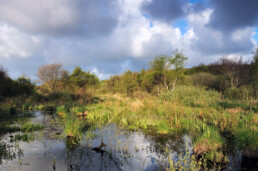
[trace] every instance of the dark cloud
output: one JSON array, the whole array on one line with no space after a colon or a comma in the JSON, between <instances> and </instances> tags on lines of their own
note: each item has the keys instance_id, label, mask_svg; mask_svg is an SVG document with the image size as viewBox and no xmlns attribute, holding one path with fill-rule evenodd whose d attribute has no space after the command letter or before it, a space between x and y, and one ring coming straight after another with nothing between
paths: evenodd
<instances>
[{"instance_id":1,"label":"dark cloud","mask_svg":"<svg viewBox=\"0 0 258 171\"><path fill-rule=\"evenodd\" d=\"M188 2L185 0L152 0L151 2L147 2L143 3L142 8L143 13L146 13L152 17L152 18L162 20L168 22L170 22L184 15L184 10L185 4Z\"/></svg>"},{"instance_id":2,"label":"dark cloud","mask_svg":"<svg viewBox=\"0 0 258 171\"><path fill-rule=\"evenodd\" d=\"M87 36L93 36L106 34L111 32L115 28L117 24L116 7L114 1L102 0L52 0L22 0L24 1L16 0L1 0L0 11L0 20L7 23L12 25L26 32L34 34L45 34L53 36L66 36L70 35Z\"/></svg>"},{"instance_id":3,"label":"dark cloud","mask_svg":"<svg viewBox=\"0 0 258 171\"><path fill-rule=\"evenodd\" d=\"M147 0L37 0L0 0L0 63L8 68L12 77L17 78L24 71L34 79L38 67L43 64L62 63L65 69L71 71L78 65L87 70L92 70L103 78L111 74L118 74L128 69L135 71L148 67L148 63L157 55L165 54L170 55L175 48L182 49L189 58L188 67L204 62L208 63L218 57L235 54L250 54L254 45L252 38L254 32L253 27L256 23L257 15L255 8L258 4L253 0L207 0L191 3L187 0L154 0L147 2ZM183 34L171 23L179 18L187 23L186 33ZM153 24L150 28L149 18L142 14L148 14Z\"/></svg>"},{"instance_id":4,"label":"dark cloud","mask_svg":"<svg viewBox=\"0 0 258 171\"><path fill-rule=\"evenodd\" d=\"M210 0L210 4L214 11L211 17L211 21L210 26L221 30L230 31L240 28L243 28L249 26L253 27L253 26L257 25L258 21L258 0Z\"/></svg>"}]
</instances>

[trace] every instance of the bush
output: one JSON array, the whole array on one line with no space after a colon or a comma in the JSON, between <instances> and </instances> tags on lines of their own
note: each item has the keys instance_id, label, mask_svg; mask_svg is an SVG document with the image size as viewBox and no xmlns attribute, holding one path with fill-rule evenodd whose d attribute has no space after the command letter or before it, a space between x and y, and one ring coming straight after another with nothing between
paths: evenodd
<instances>
[{"instance_id":1,"label":"bush","mask_svg":"<svg viewBox=\"0 0 258 171\"><path fill-rule=\"evenodd\" d=\"M219 98L219 94L217 91L211 90L206 90L203 88L199 88L192 86L186 86L188 87L182 86L177 86L173 92L164 92L160 95L160 99L163 100L172 101L176 101L181 103L185 105L188 105L194 107L212 106L216 106Z\"/></svg>"},{"instance_id":2,"label":"bush","mask_svg":"<svg viewBox=\"0 0 258 171\"><path fill-rule=\"evenodd\" d=\"M213 75L209 73L201 72L203 73L198 73L191 76L192 83L196 86L200 87L204 87L211 88L215 81L215 79L214 75Z\"/></svg>"},{"instance_id":3,"label":"bush","mask_svg":"<svg viewBox=\"0 0 258 171\"><path fill-rule=\"evenodd\" d=\"M254 92L252 88L253 87L243 86L239 88L235 88L237 87L227 89L225 93L225 98L233 100L248 100L254 97L255 97Z\"/></svg>"},{"instance_id":4,"label":"bush","mask_svg":"<svg viewBox=\"0 0 258 171\"><path fill-rule=\"evenodd\" d=\"M52 102L59 102L64 103L69 102L73 100L71 96L68 92L55 92L51 93L48 97L48 100Z\"/></svg>"}]
</instances>

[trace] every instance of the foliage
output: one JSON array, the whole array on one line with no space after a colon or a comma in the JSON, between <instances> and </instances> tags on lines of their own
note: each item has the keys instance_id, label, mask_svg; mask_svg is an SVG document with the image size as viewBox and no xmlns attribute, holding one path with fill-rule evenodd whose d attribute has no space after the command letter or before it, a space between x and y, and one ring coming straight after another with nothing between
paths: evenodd
<instances>
[{"instance_id":1,"label":"foliage","mask_svg":"<svg viewBox=\"0 0 258 171\"><path fill-rule=\"evenodd\" d=\"M70 74L70 79L72 83L73 83L80 88L82 88L86 86L86 85L90 86L97 85L99 80L98 79L95 75L88 72L84 72L80 67L76 67L71 75Z\"/></svg>"},{"instance_id":2,"label":"foliage","mask_svg":"<svg viewBox=\"0 0 258 171\"><path fill-rule=\"evenodd\" d=\"M209 73L201 72L196 74L195 74L191 76L191 78L193 85L200 87L202 87L211 88L215 81L215 79L214 75L213 75Z\"/></svg>"}]
</instances>

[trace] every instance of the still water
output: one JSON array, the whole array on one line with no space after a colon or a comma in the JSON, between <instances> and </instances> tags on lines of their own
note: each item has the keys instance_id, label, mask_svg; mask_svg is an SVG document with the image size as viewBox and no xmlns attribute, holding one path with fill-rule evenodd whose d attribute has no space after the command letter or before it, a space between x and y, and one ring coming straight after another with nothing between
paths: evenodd
<instances>
[{"instance_id":1,"label":"still water","mask_svg":"<svg viewBox=\"0 0 258 171\"><path fill-rule=\"evenodd\" d=\"M35 123L44 124L44 130L32 133L28 141L11 141L15 134L22 134L18 132L6 134L1 139L1 143L5 143L10 151L11 157L4 159L0 166L0 170L7 171L19 170L24 171L38 171L55 170L62 171L97 170L109 170L113 171L120 170L142 170L146 171L159 170L163 170L167 166L168 156L171 156L172 160L177 161L179 154L184 155L191 155L192 147L192 143L190 137L186 135L178 137L156 137L152 135L147 135L141 132L125 130L112 124L99 128L85 132L83 137L79 142L71 138L65 137L62 133L63 127L59 118L54 115L48 115L41 112L34 112L30 122ZM229 155L230 163L224 170L239 170L243 169L243 164L240 152L235 152Z\"/></svg>"}]
</instances>

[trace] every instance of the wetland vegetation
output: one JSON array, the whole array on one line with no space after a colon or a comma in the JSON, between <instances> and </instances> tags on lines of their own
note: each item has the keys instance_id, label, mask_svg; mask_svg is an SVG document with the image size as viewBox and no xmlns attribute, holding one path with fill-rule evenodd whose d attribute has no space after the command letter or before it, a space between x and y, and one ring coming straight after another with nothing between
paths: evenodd
<instances>
[{"instance_id":1,"label":"wetland vegetation","mask_svg":"<svg viewBox=\"0 0 258 171\"><path fill-rule=\"evenodd\" d=\"M0 146L0 169L9 169L34 170L37 164L44 165L54 170L62 169L73 170L97 169L126 170L134 169L139 170L196 170L223 169L228 170L257 169L258 157L258 109L257 96L258 74L258 48L251 63L243 62L241 58L230 59L222 58L217 62L207 65L202 64L192 68L183 68L187 58L181 51L177 51L171 56L157 56L150 64L150 69L137 72L127 71L120 75L110 77L110 79L101 81L92 73L83 71L80 67L76 67L71 74L63 69L61 64L46 65L39 68L37 75L42 82L39 86L31 83L30 79L24 76L14 80L8 77L7 72L2 66L0 70L0 133L1 137ZM28 147L28 142L37 146L36 151L32 152ZM47 157L40 162L40 158L35 158L35 154Z\"/></svg>"}]
</instances>

